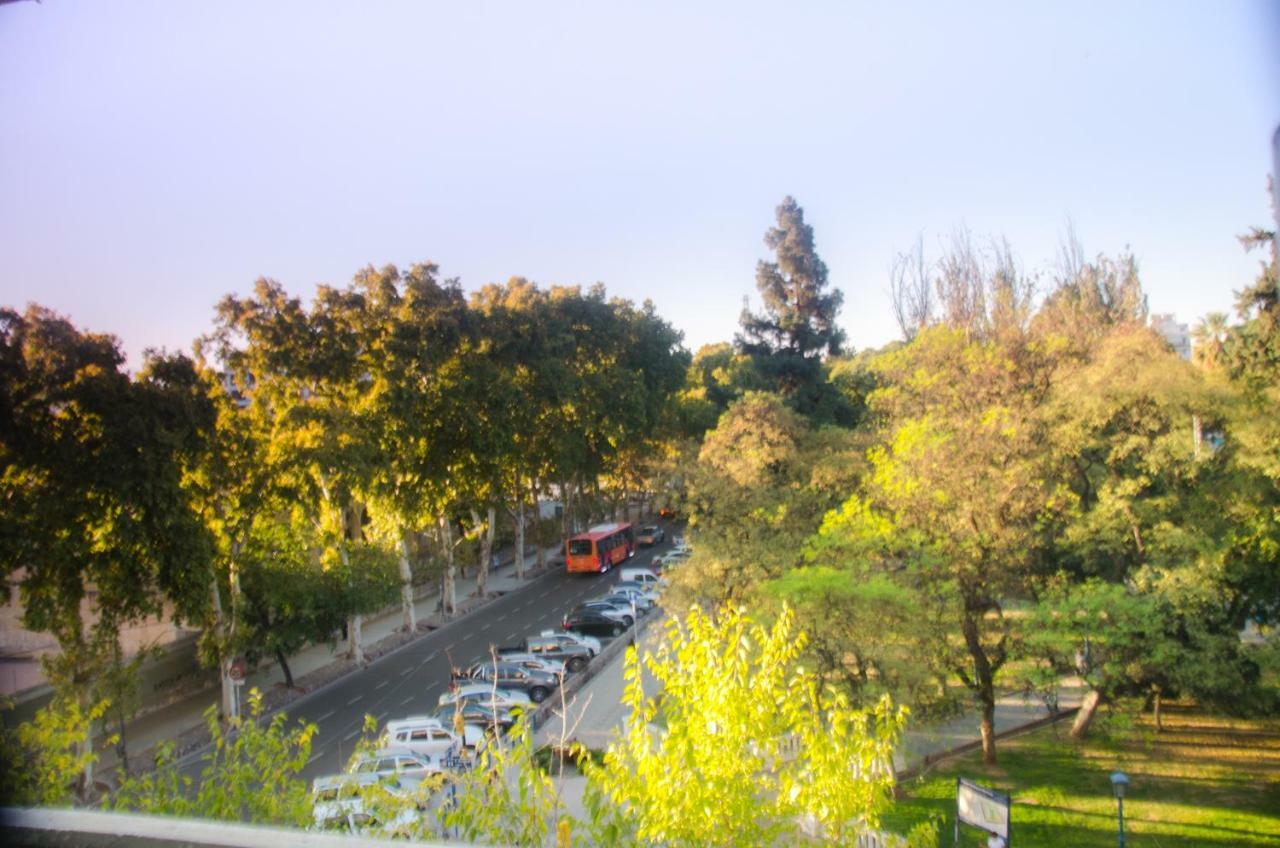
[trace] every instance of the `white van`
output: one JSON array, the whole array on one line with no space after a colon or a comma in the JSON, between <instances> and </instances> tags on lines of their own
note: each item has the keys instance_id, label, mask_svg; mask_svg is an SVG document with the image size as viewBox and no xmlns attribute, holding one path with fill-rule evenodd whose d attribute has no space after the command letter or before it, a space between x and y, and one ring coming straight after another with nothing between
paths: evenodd
<instances>
[{"instance_id":1,"label":"white van","mask_svg":"<svg viewBox=\"0 0 1280 848\"><path fill-rule=\"evenodd\" d=\"M622 568L620 571L620 580L626 582L633 582L641 584L647 587L656 587L660 581L658 577L652 570L645 568Z\"/></svg>"}]
</instances>

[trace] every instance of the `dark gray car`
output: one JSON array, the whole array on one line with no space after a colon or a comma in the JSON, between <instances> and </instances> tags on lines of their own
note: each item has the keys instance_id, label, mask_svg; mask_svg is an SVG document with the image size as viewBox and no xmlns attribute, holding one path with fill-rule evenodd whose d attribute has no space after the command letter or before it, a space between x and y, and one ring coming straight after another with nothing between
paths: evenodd
<instances>
[{"instance_id":1,"label":"dark gray car","mask_svg":"<svg viewBox=\"0 0 1280 848\"><path fill-rule=\"evenodd\" d=\"M524 692L534 704L544 700L560 685L556 675L525 668L517 663L500 661L486 661L477 663L468 669L466 676L474 682L494 683L498 689Z\"/></svg>"}]
</instances>

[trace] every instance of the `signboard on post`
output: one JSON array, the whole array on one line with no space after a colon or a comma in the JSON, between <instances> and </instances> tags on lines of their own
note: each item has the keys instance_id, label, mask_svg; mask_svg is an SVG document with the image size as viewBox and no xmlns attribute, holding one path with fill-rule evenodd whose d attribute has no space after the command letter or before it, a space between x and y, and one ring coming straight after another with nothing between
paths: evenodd
<instances>
[{"instance_id":1,"label":"signboard on post","mask_svg":"<svg viewBox=\"0 0 1280 848\"><path fill-rule=\"evenodd\" d=\"M1001 837L1005 846L1009 845L1011 799L1009 795L1002 793L957 776L957 815L955 831L955 837L958 843L960 824L967 824L981 829L986 833Z\"/></svg>"}]
</instances>

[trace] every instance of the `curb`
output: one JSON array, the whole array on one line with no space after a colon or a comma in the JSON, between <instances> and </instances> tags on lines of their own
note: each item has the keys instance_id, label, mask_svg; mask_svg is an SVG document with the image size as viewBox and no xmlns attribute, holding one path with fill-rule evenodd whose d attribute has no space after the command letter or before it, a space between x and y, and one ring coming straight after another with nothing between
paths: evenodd
<instances>
[{"instance_id":1,"label":"curb","mask_svg":"<svg viewBox=\"0 0 1280 848\"><path fill-rule=\"evenodd\" d=\"M896 778L898 785L915 778L924 776L936 765L946 760L981 749L983 741L979 738L933 754L926 755L921 763L898 772ZM1024 724L994 734L993 739L998 740L1006 739L1044 727L1074 716L1079 711L1079 707L1071 707Z\"/></svg>"}]
</instances>

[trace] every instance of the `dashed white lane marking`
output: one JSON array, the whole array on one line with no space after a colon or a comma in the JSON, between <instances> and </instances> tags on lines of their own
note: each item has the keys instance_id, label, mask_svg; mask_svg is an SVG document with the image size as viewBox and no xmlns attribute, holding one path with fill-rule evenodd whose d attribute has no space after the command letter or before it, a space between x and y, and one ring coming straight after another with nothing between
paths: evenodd
<instances>
[{"instance_id":1,"label":"dashed white lane marking","mask_svg":"<svg viewBox=\"0 0 1280 848\"><path fill-rule=\"evenodd\" d=\"M343 737L343 742L351 739L360 734L360 730L356 729Z\"/></svg>"},{"instance_id":2,"label":"dashed white lane marking","mask_svg":"<svg viewBox=\"0 0 1280 848\"><path fill-rule=\"evenodd\" d=\"M438 654L438 652L433 652L424 660L424 664L434 659Z\"/></svg>"},{"instance_id":3,"label":"dashed white lane marking","mask_svg":"<svg viewBox=\"0 0 1280 848\"><path fill-rule=\"evenodd\" d=\"M325 713L321 716L316 719L316 723L322 722L328 718L333 715L334 711L330 710L330 711Z\"/></svg>"},{"instance_id":4,"label":"dashed white lane marking","mask_svg":"<svg viewBox=\"0 0 1280 848\"><path fill-rule=\"evenodd\" d=\"M390 683L390 681L385 679L379 683L375 686L375 690L382 688Z\"/></svg>"},{"instance_id":5,"label":"dashed white lane marking","mask_svg":"<svg viewBox=\"0 0 1280 848\"><path fill-rule=\"evenodd\" d=\"M474 631L466 633L461 637L463 641L469 640L472 636Z\"/></svg>"},{"instance_id":6,"label":"dashed white lane marking","mask_svg":"<svg viewBox=\"0 0 1280 848\"><path fill-rule=\"evenodd\" d=\"M484 623L480 628L481 631L485 631L489 629L491 627L491 623Z\"/></svg>"},{"instance_id":7,"label":"dashed white lane marking","mask_svg":"<svg viewBox=\"0 0 1280 848\"><path fill-rule=\"evenodd\" d=\"M356 696L352 699L347 702L347 705L353 705L362 699L363 694Z\"/></svg>"},{"instance_id":8,"label":"dashed white lane marking","mask_svg":"<svg viewBox=\"0 0 1280 848\"><path fill-rule=\"evenodd\" d=\"M319 759L323 755L323 751L322 751L315 754L307 761L307 766Z\"/></svg>"},{"instance_id":9,"label":"dashed white lane marking","mask_svg":"<svg viewBox=\"0 0 1280 848\"><path fill-rule=\"evenodd\" d=\"M495 621L502 621L506 620L507 616L505 613L496 617Z\"/></svg>"},{"instance_id":10,"label":"dashed white lane marking","mask_svg":"<svg viewBox=\"0 0 1280 848\"><path fill-rule=\"evenodd\" d=\"M400 674L402 676L406 676L414 671L414 667L410 667L403 670Z\"/></svg>"},{"instance_id":11,"label":"dashed white lane marking","mask_svg":"<svg viewBox=\"0 0 1280 848\"><path fill-rule=\"evenodd\" d=\"M410 695L401 701L401 705L407 705L414 700L414 696Z\"/></svg>"},{"instance_id":12,"label":"dashed white lane marking","mask_svg":"<svg viewBox=\"0 0 1280 848\"><path fill-rule=\"evenodd\" d=\"M511 640L516 638L518 634L518 631L513 631L504 637L505 640Z\"/></svg>"}]
</instances>

